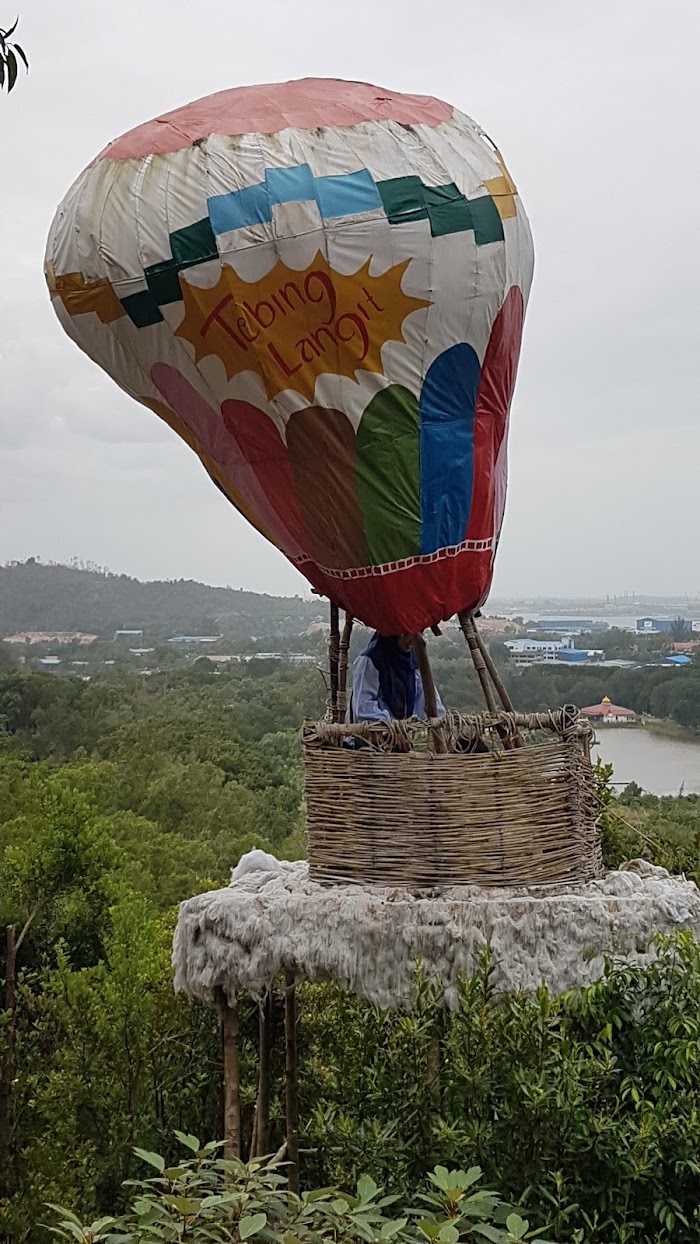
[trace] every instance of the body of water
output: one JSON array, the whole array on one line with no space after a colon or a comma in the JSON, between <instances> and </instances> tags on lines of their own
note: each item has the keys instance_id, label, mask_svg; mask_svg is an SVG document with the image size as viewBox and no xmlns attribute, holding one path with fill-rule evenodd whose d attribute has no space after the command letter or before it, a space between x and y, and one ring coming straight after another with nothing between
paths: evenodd
<instances>
[{"instance_id":1,"label":"body of water","mask_svg":"<svg viewBox=\"0 0 700 1244\"><path fill-rule=\"evenodd\" d=\"M627 784L634 781L647 792L657 795L678 795L682 788L684 794L700 794L700 744L666 738L639 727L594 727L598 742L592 753L593 761L598 757L614 766L613 781L619 791L618 783Z\"/></svg>"}]
</instances>

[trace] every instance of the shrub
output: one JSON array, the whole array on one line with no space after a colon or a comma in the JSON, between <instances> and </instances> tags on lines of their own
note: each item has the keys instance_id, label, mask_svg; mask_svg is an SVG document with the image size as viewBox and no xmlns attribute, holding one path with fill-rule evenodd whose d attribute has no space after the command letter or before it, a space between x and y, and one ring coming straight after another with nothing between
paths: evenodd
<instances>
[{"instance_id":1,"label":"shrub","mask_svg":"<svg viewBox=\"0 0 700 1244\"><path fill-rule=\"evenodd\" d=\"M220 1145L215 1142L201 1146L197 1138L177 1132L179 1141L193 1155L170 1169L161 1155L135 1150L158 1173L149 1179L129 1183L137 1189L128 1211L120 1217L102 1217L87 1226L73 1213L58 1206L51 1207L61 1220L52 1230L54 1237L83 1244L155 1244L159 1241L243 1241L256 1239L287 1244L364 1241L368 1244L387 1241L456 1244L462 1238L501 1244L538 1239L543 1244L542 1235L492 1191L480 1186L481 1168L449 1171L439 1165L429 1176L430 1191L417 1196L421 1206L397 1209L397 1196L385 1196L369 1175L360 1176L354 1194L326 1188L297 1195L291 1192L276 1160L230 1161L219 1156Z\"/></svg>"}]
</instances>

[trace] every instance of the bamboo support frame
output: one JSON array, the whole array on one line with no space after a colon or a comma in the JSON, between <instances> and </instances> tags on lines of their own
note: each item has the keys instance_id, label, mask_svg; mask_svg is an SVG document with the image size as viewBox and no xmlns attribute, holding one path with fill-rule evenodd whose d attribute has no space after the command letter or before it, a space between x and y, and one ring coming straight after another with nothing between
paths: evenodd
<instances>
[{"instance_id":1,"label":"bamboo support frame","mask_svg":"<svg viewBox=\"0 0 700 1244\"><path fill-rule=\"evenodd\" d=\"M347 695L347 679L349 664L349 652L354 620L351 614L346 613L342 634L340 638L339 651L338 685L337 708L338 720L342 722L345 718L348 700Z\"/></svg>"},{"instance_id":2,"label":"bamboo support frame","mask_svg":"<svg viewBox=\"0 0 700 1244\"><path fill-rule=\"evenodd\" d=\"M477 626L474 618L472 618L472 624L477 643L490 677L505 711L514 712L513 704L485 643Z\"/></svg>"},{"instance_id":3,"label":"bamboo support frame","mask_svg":"<svg viewBox=\"0 0 700 1244\"><path fill-rule=\"evenodd\" d=\"M340 641L339 630L339 607L330 601L329 655L330 687L330 715L331 721L335 722L339 721L338 710L339 664L339 645Z\"/></svg>"},{"instance_id":4,"label":"bamboo support frame","mask_svg":"<svg viewBox=\"0 0 700 1244\"><path fill-rule=\"evenodd\" d=\"M469 614L458 614L459 624L467 644L482 690L488 711L494 715L497 711L497 707L493 689L489 680L488 671L478 641L473 619Z\"/></svg>"},{"instance_id":5,"label":"bamboo support frame","mask_svg":"<svg viewBox=\"0 0 700 1244\"><path fill-rule=\"evenodd\" d=\"M265 1156L269 1151L270 1117L271 1036L272 1018L272 993L270 989L259 1004L258 1037L258 1088L251 1146L251 1157Z\"/></svg>"},{"instance_id":6,"label":"bamboo support frame","mask_svg":"<svg viewBox=\"0 0 700 1244\"><path fill-rule=\"evenodd\" d=\"M493 690L498 694L503 710L513 713L513 705L489 653L480 635L473 616L466 613L460 613L458 617L460 626L468 647L484 696L488 711L495 714L498 710ZM509 750L522 746L524 741L518 732L504 740L504 746Z\"/></svg>"},{"instance_id":7,"label":"bamboo support frame","mask_svg":"<svg viewBox=\"0 0 700 1244\"><path fill-rule=\"evenodd\" d=\"M285 972L285 1071L286 1139L289 1187L292 1192L299 1193L298 1103L297 1026L296 987L294 973Z\"/></svg>"},{"instance_id":8,"label":"bamboo support frame","mask_svg":"<svg viewBox=\"0 0 700 1244\"><path fill-rule=\"evenodd\" d=\"M426 716L429 721L437 719L438 715L437 706L437 692L428 656L426 644L422 634L414 636L413 643L423 686ZM434 751L439 754L443 754L447 749L443 738L439 731L431 729L429 737Z\"/></svg>"},{"instance_id":9,"label":"bamboo support frame","mask_svg":"<svg viewBox=\"0 0 700 1244\"><path fill-rule=\"evenodd\" d=\"M217 990L217 1000L221 1021L221 1027L223 1058L223 1121L224 1157L229 1160L241 1158L241 1107L240 1074L239 1021L236 1005L231 1006L222 990Z\"/></svg>"}]
</instances>

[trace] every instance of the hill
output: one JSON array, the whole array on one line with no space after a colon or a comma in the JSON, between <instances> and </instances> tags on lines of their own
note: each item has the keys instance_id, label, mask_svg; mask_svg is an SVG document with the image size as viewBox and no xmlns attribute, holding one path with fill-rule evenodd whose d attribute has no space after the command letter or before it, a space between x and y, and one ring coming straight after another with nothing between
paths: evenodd
<instances>
[{"instance_id":1,"label":"hill","mask_svg":"<svg viewBox=\"0 0 700 1244\"><path fill-rule=\"evenodd\" d=\"M31 630L82 631L110 639L117 628L135 628L154 636L170 636L174 634L277 635L299 633L315 621L325 618L326 610L322 601L305 601L300 597L275 597L237 589L214 587L189 580L143 582L101 569L48 564L31 559L23 563L13 563L0 567L0 637Z\"/></svg>"}]
</instances>

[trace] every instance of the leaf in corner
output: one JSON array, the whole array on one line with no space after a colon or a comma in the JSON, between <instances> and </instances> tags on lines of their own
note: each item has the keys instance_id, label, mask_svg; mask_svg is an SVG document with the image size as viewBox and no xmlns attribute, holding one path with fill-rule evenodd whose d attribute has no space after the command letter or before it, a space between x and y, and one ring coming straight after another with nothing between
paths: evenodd
<instances>
[{"instance_id":1,"label":"leaf in corner","mask_svg":"<svg viewBox=\"0 0 700 1244\"><path fill-rule=\"evenodd\" d=\"M152 1166L160 1172L163 1172L165 1167L165 1160L161 1155L134 1147L134 1153L145 1162Z\"/></svg>"},{"instance_id":2,"label":"leaf in corner","mask_svg":"<svg viewBox=\"0 0 700 1244\"><path fill-rule=\"evenodd\" d=\"M377 1185L370 1176L363 1174L358 1180L357 1185L357 1189L361 1205L365 1205L368 1201L372 1200L379 1190Z\"/></svg>"},{"instance_id":3,"label":"leaf in corner","mask_svg":"<svg viewBox=\"0 0 700 1244\"><path fill-rule=\"evenodd\" d=\"M525 1220L515 1213L508 1215L506 1222L506 1226L510 1234L519 1240L524 1237L528 1230L529 1224L528 1220Z\"/></svg>"},{"instance_id":4,"label":"leaf in corner","mask_svg":"<svg viewBox=\"0 0 700 1244\"><path fill-rule=\"evenodd\" d=\"M17 76L17 61L13 50L9 48L6 54L6 61L8 81L8 94L13 88L15 84Z\"/></svg>"},{"instance_id":5,"label":"leaf in corner","mask_svg":"<svg viewBox=\"0 0 700 1244\"><path fill-rule=\"evenodd\" d=\"M198 1138L190 1134L186 1134L180 1131L175 1130L174 1134L181 1144L189 1149L194 1153L198 1153L200 1149L200 1142Z\"/></svg>"},{"instance_id":6,"label":"leaf in corner","mask_svg":"<svg viewBox=\"0 0 700 1244\"><path fill-rule=\"evenodd\" d=\"M267 1223L267 1216L264 1212L242 1218L239 1223L239 1234L242 1241L248 1239L263 1229Z\"/></svg>"},{"instance_id":7,"label":"leaf in corner","mask_svg":"<svg viewBox=\"0 0 700 1244\"><path fill-rule=\"evenodd\" d=\"M452 1223L448 1222L442 1225L436 1239L444 1244L458 1244L459 1238L459 1231Z\"/></svg>"},{"instance_id":8,"label":"leaf in corner","mask_svg":"<svg viewBox=\"0 0 700 1244\"><path fill-rule=\"evenodd\" d=\"M495 1244L503 1244L505 1237L503 1232L496 1227L483 1223L479 1223L472 1226L472 1233Z\"/></svg>"}]
</instances>

